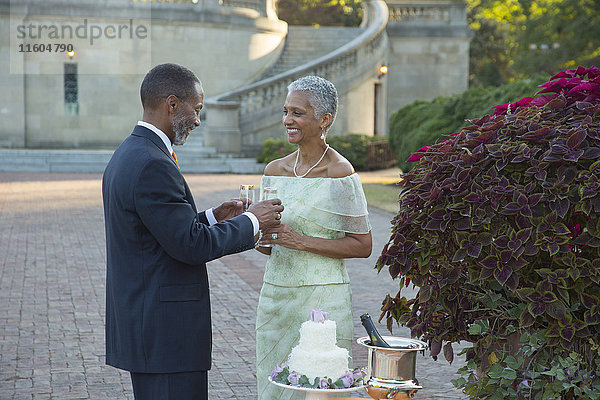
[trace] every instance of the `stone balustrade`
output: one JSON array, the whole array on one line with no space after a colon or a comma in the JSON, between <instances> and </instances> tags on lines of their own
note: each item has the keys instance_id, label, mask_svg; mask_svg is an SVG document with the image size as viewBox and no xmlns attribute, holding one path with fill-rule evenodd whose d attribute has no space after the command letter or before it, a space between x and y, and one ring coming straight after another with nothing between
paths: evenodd
<instances>
[{"instance_id":1,"label":"stone balustrade","mask_svg":"<svg viewBox=\"0 0 600 400\"><path fill-rule=\"evenodd\" d=\"M433 20L438 21L446 21L449 16L449 10L446 5L432 4L411 5L395 4L389 4L389 18L390 22L395 22L411 20L425 21L429 21Z\"/></svg>"},{"instance_id":2,"label":"stone balustrade","mask_svg":"<svg viewBox=\"0 0 600 400\"><path fill-rule=\"evenodd\" d=\"M218 3L223 6L228 7L233 7L253 9L258 11L264 13L265 8L265 4L264 0L263 1L257 0L219 0Z\"/></svg>"},{"instance_id":3,"label":"stone balustrade","mask_svg":"<svg viewBox=\"0 0 600 400\"><path fill-rule=\"evenodd\" d=\"M463 3L454 1L433 1L429 2L399 1L388 1L389 17L389 24L415 23L420 25L427 24L437 24L464 25L466 21L466 10Z\"/></svg>"}]
</instances>

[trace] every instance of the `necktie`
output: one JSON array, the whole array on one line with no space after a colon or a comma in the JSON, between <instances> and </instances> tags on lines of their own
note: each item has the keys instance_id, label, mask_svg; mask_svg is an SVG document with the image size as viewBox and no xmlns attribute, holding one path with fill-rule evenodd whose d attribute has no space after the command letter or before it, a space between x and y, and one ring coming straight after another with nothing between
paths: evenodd
<instances>
[{"instance_id":1,"label":"necktie","mask_svg":"<svg viewBox=\"0 0 600 400\"><path fill-rule=\"evenodd\" d=\"M173 158L176 163L179 169L179 166L176 154L173 152L172 154Z\"/></svg>"}]
</instances>

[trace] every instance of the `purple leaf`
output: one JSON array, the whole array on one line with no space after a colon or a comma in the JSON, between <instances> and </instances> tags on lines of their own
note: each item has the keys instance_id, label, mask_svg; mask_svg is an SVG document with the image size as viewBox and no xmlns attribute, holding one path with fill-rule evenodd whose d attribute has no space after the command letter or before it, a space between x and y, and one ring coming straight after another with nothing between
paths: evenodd
<instances>
[{"instance_id":1,"label":"purple leaf","mask_svg":"<svg viewBox=\"0 0 600 400\"><path fill-rule=\"evenodd\" d=\"M532 207L533 207L538 204L542 197L543 197L543 193L537 193L529 196L528 200L528 204Z\"/></svg>"},{"instance_id":2,"label":"purple leaf","mask_svg":"<svg viewBox=\"0 0 600 400\"><path fill-rule=\"evenodd\" d=\"M424 229L429 230L440 230L441 222L443 221L435 220L430 220L424 228Z\"/></svg>"},{"instance_id":3,"label":"purple leaf","mask_svg":"<svg viewBox=\"0 0 600 400\"><path fill-rule=\"evenodd\" d=\"M599 301L597 297L593 295L582 293L580 295L582 303L586 308L591 309L594 305L598 305Z\"/></svg>"},{"instance_id":4,"label":"purple leaf","mask_svg":"<svg viewBox=\"0 0 600 400\"><path fill-rule=\"evenodd\" d=\"M566 314L566 308L562 302L558 300L548 305L547 310L548 314L559 321L564 319Z\"/></svg>"},{"instance_id":5,"label":"purple leaf","mask_svg":"<svg viewBox=\"0 0 600 400\"><path fill-rule=\"evenodd\" d=\"M560 336L564 339L568 341L571 341L573 338L575 334L575 330L571 327L563 327L560 331Z\"/></svg>"},{"instance_id":6,"label":"purple leaf","mask_svg":"<svg viewBox=\"0 0 600 400\"><path fill-rule=\"evenodd\" d=\"M436 340L432 340L430 343L430 354L432 357L436 357L440 352L442 347L442 345L441 341Z\"/></svg>"},{"instance_id":7,"label":"purple leaf","mask_svg":"<svg viewBox=\"0 0 600 400\"><path fill-rule=\"evenodd\" d=\"M447 360L451 365L454 359L454 353L451 342L447 342L443 347L443 353L446 360Z\"/></svg>"},{"instance_id":8,"label":"purple leaf","mask_svg":"<svg viewBox=\"0 0 600 400\"><path fill-rule=\"evenodd\" d=\"M506 287L513 291L517 289L519 282L519 276L517 273L513 272L508 279L505 284Z\"/></svg>"},{"instance_id":9,"label":"purple leaf","mask_svg":"<svg viewBox=\"0 0 600 400\"><path fill-rule=\"evenodd\" d=\"M585 159L595 159L600 157L600 148L596 147L590 147L585 149L583 155L581 156Z\"/></svg>"},{"instance_id":10,"label":"purple leaf","mask_svg":"<svg viewBox=\"0 0 600 400\"><path fill-rule=\"evenodd\" d=\"M528 264L527 261L526 261L522 259L519 259L515 260L511 260L511 262L509 264L512 269L516 271L519 270L524 267Z\"/></svg>"},{"instance_id":11,"label":"purple leaf","mask_svg":"<svg viewBox=\"0 0 600 400\"><path fill-rule=\"evenodd\" d=\"M571 152L563 157L563 160L567 161L571 161L575 162L579 160L579 156L580 158L583 154L583 150L579 150Z\"/></svg>"},{"instance_id":12,"label":"purple leaf","mask_svg":"<svg viewBox=\"0 0 600 400\"><path fill-rule=\"evenodd\" d=\"M534 317L536 317L542 315L546 312L546 305L543 303L530 303L528 306L529 313Z\"/></svg>"},{"instance_id":13,"label":"purple leaf","mask_svg":"<svg viewBox=\"0 0 600 400\"><path fill-rule=\"evenodd\" d=\"M567 144L571 149L575 149L576 148L584 141L587 136L587 134L585 130L584 129L580 129L571 135L567 140Z\"/></svg>"},{"instance_id":14,"label":"purple leaf","mask_svg":"<svg viewBox=\"0 0 600 400\"><path fill-rule=\"evenodd\" d=\"M513 252L509 250L504 250L500 252L500 262L504 264L508 262L511 258L513 254Z\"/></svg>"},{"instance_id":15,"label":"purple leaf","mask_svg":"<svg viewBox=\"0 0 600 400\"><path fill-rule=\"evenodd\" d=\"M477 243L473 245L468 247L467 251L468 255L474 258L476 258L478 257L480 253L482 248L482 244L481 243Z\"/></svg>"},{"instance_id":16,"label":"purple leaf","mask_svg":"<svg viewBox=\"0 0 600 400\"><path fill-rule=\"evenodd\" d=\"M543 171L540 171L535 174L535 178L539 180L544 181L546 180L547 172L545 170L541 170Z\"/></svg>"},{"instance_id":17,"label":"purple leaf","mask_svg":"<svg viewBox=\"0 0 600 400\"><path fill-rule=\"evenodd\" d=\"M517 213L518 211L522 209L522 206L515 202L510 202L501 210L501 214L506 215L513 215Z\"/></svg>"},{"instance_id":18,"label":"purple leaf","mask_svg":"<svg viewBox=\"0 0 600 400\"><path fill-rule=\"evenodd\" d=\"M521 328L525 328L529 327L533 325L535 321L535 319L526 309L521 315L519 321L519 327Z\"/></svg>"},{"instance_id":19,"label":"purple leaf","mask_svg":"<svg viewBox=\"0 0 600 400\"><path fill-rule=\"evenodd\" d=\"M512 273L511 267L505 266L501 269L495 269L494 272L494 276L498 282L502 285L504 285Z\"/></svg>"},{"instance_id":20,"label":"purple leaf","mask_svg":"<svg viewBox=\"0 0 600 400\"><path fill-rule=\"evenodd\" d=\"M452 260L453 263L459 263L463 261L467 253L466 249L460 248L455 253Z\"/></svg>"},{"instance_id":21,"label":"purple leaf","mask_svg":"<svg viewBox=\"0 0 600 400\"><path fill-rule=\"evenodd\" d=\"M507 248L509 240L509 238L507 235L503 235L496 239L493 242L496 247L500 249L504 249Z\"/></svg>"},{"instance_id":22,"label":"purple leaf","mask_svg":"<svg viewBox=\"0 0 600 400\"><path fill-rule=\"evenodd\" d=\"M517 234L517 239L522 242L526 242L530 237L532 232L532 228L530 227L531 228L526 228L518 231ZM531 200L531 195L530 197L530 202Z\"/></svg>"},{"instance_id":23,"label":"purple leaf","mask_svg":"<svg viewBox=\"0 0 600 400\"><path fill-rule=\"evenodd\" d=\"M498 264L498 260L496 256L490 255L478 262L486 269L488 269L492 270L496 268Z\"/></svg>"}]
</instances>

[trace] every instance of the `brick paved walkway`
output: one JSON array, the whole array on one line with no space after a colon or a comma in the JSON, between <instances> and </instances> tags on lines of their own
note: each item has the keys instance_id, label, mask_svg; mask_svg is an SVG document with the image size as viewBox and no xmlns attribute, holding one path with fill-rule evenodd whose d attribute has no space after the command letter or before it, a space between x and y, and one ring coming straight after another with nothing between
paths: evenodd
<instances>
[{"instance_id":1,"label":"brick paved walkway","mask_svg":"<svg viewBox=\"0 0 600 400\"><path fill-rule=\"evenodd\" d=\"M104 300L105 254L100 174L74 174L0 173L0 399L133 399L128 373L104 365ZM254 383L254 321L265 257L255 250L215 260L209 264L214 334L213 368L210 375L210 399L256 399ZM370 208L374 234L373 255L368 259L354 259L347 262L352 287L356 338L365 335L357 316L365 312L378 317L381 301L387 293L395 294L398 286L384 272L380 275L372 268L388 237L392 214ZM463 360L457 360L451 367L443 360L436 361L419 355L417 359L417 375L424 389L417 394L416 400L465 398L450 384ZM255 175L187 175L198 208L204 209L235 196L240 183L258 185L260 177ZM355 344L354 365L366 365L367 350ZM394 336L409 336L407 329L395 328ZM389 333L380 326L382 334ZM357 396L368 397L358 391Z\"/></svg>"}]
</instances>

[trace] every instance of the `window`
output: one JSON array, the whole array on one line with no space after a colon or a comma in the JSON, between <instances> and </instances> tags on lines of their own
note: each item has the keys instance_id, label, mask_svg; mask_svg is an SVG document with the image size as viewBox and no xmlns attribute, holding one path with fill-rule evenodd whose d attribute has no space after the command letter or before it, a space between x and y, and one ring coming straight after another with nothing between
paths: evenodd
<instances>
[{"instance_id":1,"label":"window","mask_svg":"<svg viewBox=\"0 0 600 400\"><path fill-rule=\"evenodd\" d=\"M64 96L65 114L70 115L78 115L78 82L77 63L64 63Z\"/></svg>"}]
</instances>

